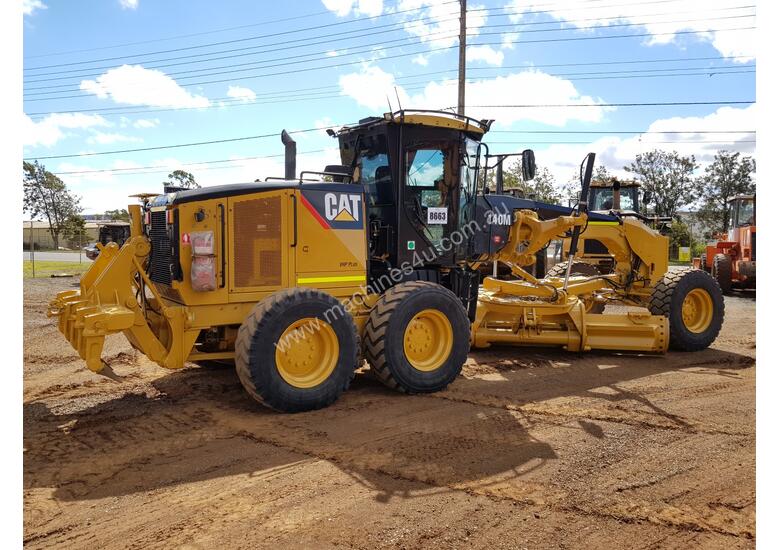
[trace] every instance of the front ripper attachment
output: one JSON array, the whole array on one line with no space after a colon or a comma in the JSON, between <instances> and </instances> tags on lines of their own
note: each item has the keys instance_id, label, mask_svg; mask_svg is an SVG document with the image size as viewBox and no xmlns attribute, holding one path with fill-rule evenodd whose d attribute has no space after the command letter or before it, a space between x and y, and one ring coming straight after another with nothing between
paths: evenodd
<instances>
[{"instance_id":1,"label":"front ripper attachment","mask_svg":"<svg viewBox=\"0 0 780 550\"><path fill-rule=\"evenodd\" d=\"M141 267L144 258L149 254L150 244L144 236L135 236L130 238L121 249L113 243L103 247L97 259L80 281L80 289L60 292L49 305L47 316L58 318L58 328L85 361L88 368L97 374L103 369L105 364L101 357L105 337L110 334L125 332L131 342L153 360L163 365L170 354L150 329L136 297L138 288L135 276L141 271L141 277L145 277Z\"/></svg>"}]
</instances>

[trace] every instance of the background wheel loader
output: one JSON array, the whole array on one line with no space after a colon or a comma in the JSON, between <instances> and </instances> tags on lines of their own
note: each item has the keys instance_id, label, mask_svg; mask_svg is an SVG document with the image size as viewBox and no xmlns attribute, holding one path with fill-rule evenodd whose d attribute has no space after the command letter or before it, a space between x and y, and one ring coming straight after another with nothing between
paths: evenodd
<instances>
[{"instance_id":1,"label":"background wheel loader","mask_svg":"<svg viewBox=\"0 0 780 550\"><path fill-rule=\"evenodd\" d=\"M714 245L707 246L705 251L700 257L693 260L694 267L707 271L717 280L723 292L728 292L734 288L743 289L755 289L756 281L756 238L755 195L739 195L729 199L730 208L729 229L727 233L722 235Z\"/></svg>"},{"instance_id":2,"label":"background wheel loader","mask_svg":"<svg viewBox=\"0 0 780 550\"><path fill-rule=\"evenodd\" d=\"M311 181L295 176L294 143L284 131L286 176L261 183L226 185L142 197L143 204L130 206L132 234L124 246L107 245L81 280L79 289L59 293L48 308L63 334L95 373L107 368L100 356L106 335L123 332L134 347L165 368L179 369L189 362L233 361L243 387L257 401L279 411L296 412L327 406L346 390L364 358L373 374L387 386L409 394L443 390L460 372L470 345L559 346L574 352L596 349L662 353L670 347L692 351L706 348L719 333L723 317L723 298L712 276L700 270L667 272L667 239L629 215L588 213L586 201L595 155L589 155L581 168L582 196L574 209L487 192L481 187L490 154L482 139L492 122L439 112L403 111L365 119L331 134L338 139L342 162L317 175L331 177L335 182ZM596 232L615 260L611 274L578 273L570 268L541 280L523 270L556 235L569 237L569 258L575 258L582 231L590 238ZM479 278L479 266L496 260L509 267L515 279ZM588 312L612 302L643 306L621 314ZM533 152L524 151L524 177L534 177Z\"/></svg>"}]
</instances>

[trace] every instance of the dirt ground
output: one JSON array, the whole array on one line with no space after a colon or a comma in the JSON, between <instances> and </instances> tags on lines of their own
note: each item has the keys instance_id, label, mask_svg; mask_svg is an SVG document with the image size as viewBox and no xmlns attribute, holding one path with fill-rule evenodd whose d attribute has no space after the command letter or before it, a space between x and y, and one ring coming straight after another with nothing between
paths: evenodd
<instances>
[{"instance_id":1,"label":"dirt ground","mask_svg":"<svg viewBox=\"0 0 780 550\"><path fill-rule=\"evenodd\" d=\"M664 357L504 348L472 353L462 375L444 393L408 397L388 390L363 373L331 408L297 415L281 415L256 407L244 393L233 371L192 368L167 372L134 353L122 336L111 337L104 351L122 381L91 374L45 315L45 304L59 289L70 288L74 280L25 280L24 299L24 541L30 548L346 548L753 548L755 540L755 295L726 298L726 324L712 349L693 354L670 353Z\"/></svg>"}]
</instances>

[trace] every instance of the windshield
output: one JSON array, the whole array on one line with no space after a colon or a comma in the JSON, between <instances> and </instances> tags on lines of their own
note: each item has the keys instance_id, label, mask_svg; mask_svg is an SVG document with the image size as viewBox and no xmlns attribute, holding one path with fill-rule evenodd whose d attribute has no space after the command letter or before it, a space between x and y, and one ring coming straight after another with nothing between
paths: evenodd
<instances>
[{"instance_id":1,"label":"windshield","mask_svg":"<svg viewBox=\"0 0 780 550\"><path fill-rule=\"evenodd\" d=\"M739 201L738 206L737 221L737 225L740 226L755 225L754 202L751 200L743 200L745 199Z\"/></svg>"},{"instance_id":2,"label":"windshield","mask_svg":"<svg viewBox=\"0 0 780 550\"><path fill-rule=\"evenodd\" d=\"M631 210L638 211L637 191L637 187L625 187L620 189L620 204L618 209L613 206L613 191L611 187L601 187L597 188L590 188L593 190L591 203L588 207L592 210Z\"/></svg>"}]
</instances>

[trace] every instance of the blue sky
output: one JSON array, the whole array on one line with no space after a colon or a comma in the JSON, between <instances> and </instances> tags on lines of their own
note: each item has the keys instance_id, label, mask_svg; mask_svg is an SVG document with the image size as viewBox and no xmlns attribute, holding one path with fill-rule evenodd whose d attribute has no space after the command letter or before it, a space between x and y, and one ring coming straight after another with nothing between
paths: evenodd
<instances>
[{"instance_id":1,"label":"blue sky","mask_svg":"<svg viewBox=\"0 0 780 550\"><path fill-rule=\"evenodd\" d=\"M85 214L126 206L129 193L158 190L168 172L179 167L192 172L203 186L245 181L283 173L281 158L282 146L277 137L102 155L84 154L238 138L347 123L387 111L388 96L395 109L397 93L404 108L445 108L456 104L458 3L417 0L311 0L291 2L225 2L126 0L78 1L24 0L25 158L68 156L41 160L83 198ZM617 172L637 153L657 147L693 154L705 165L720 147L754 154L755 106L740 104L610 107L610 103L713 102L754 100L755 92L754 5L749 1L620 0L551 1L469 0L467 115L497 120L487 138L493 152L535 148L538 164L550 169L561 185L569 180L586 151L595 150L598 162ZM320 169L339 160L334 141L322 131L298 133L299 169ZM506 105L582 104L586 107L523 108Z\"/></svg>"}]
</instances>

